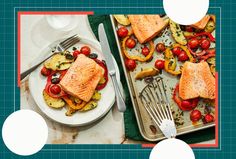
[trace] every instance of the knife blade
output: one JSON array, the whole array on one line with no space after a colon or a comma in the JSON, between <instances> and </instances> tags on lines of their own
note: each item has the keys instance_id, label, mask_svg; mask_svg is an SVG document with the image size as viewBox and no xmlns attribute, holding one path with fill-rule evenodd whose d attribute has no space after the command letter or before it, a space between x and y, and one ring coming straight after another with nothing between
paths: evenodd
<instances>
[{"instance_id":1,"label":"knife blade","mask_svg":"<svg viewBox=\"0 0 236 159\"><path fill-rule=\"evenodd\" d=\"M105 31L104 26L103 24L99 24L98 33L101 46L102 51L105 58L106 63L108 70L109 74L114 74L116 72L115 68L114 59L113 61L111 52L107 38Z\"/></svg>"},{"instance_id":2,"label":"knife blade","mask_svg":"<svg viewBox=\"0 0 236 159\"><path fill-rule=\"evenodd\" d=\"M106 63L109 75L110 75L114 88L116 97L116 101L118 109L120 112L124 112L126 109L125 101L124 100L121 93L116 76L116 72L114 60L113 60L110 48L107 37L105 32L104 25L101 23L98 28L98 34L101 46L102 51L105 58Z\"/></svg>"}]
</instances>

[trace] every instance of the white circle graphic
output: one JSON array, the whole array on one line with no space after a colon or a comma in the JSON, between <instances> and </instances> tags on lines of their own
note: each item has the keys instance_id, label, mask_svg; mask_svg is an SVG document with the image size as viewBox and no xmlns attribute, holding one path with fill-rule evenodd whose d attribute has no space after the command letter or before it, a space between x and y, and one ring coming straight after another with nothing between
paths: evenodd
<instances>
[{"instance_id":1,"label":"white circle graphic","mask_svg":"<svg viewBox=\"0 0 236 159\"><path fill-rule=\"evenodd\" d=\"M179 24L186 25L190 25L195 23L201 20L206 14L208 10L209 6L209 0L163 0L163 6L166 13L173 21Z\"/></svg>"},{"instance_id":2,"label":"white circle graphic","mask_svg":"<svg viewBox=\"0 0 236 159\"><path fill-rule=\"evenodd\" d=\"M190 146L181 140L172 138L173 139L167 139L160 142L153 148L149 157L149 159L195 159L194 153L193 152Z\"/></svg>"},{"instance_id":3,"label":"white circle graphic","mask_svg":"<svg viewBox=\"0 0 236 159\"><path fill-rule=\"evenodd\" d=\"M12 151L12 152L16 154L25 156L27 155L31 155L37 152L42 149L42 148L45 144L47 140L48 134L48 128L46 123L42 116L35 112L30 110L20 110L13 113L9 116L8 116L3 125L2 130L2 134L3 140L8 149Z\"/></svg>"}]
</instances>

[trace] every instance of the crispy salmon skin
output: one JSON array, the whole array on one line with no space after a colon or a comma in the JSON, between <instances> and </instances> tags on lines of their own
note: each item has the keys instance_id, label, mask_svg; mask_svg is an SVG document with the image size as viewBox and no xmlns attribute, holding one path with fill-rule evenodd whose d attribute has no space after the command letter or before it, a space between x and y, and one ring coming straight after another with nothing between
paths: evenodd
<instances>
[{"instance_id":1,"label":"crispy salmon skin","mask_svg":"<svg viewBox=\"0 0 236 159\"><path fill-rule=\"evenodd\" d=\"M98 84L103 75L104 70L93 60L89 58L82 54L80 54L72 65L67 72L63 78L60 82L60 84L62 87L62 89L72 96L73 96L87 102L91 99Z\"/></svg>"},{"instance_id":2,"label":"crispy salmon skin","mask_svg":"<svg viewBox=\"0 0 236 159\"><path fill-rule=\"evenodd\" d=\"M179 96L183 99L185 100L200 97L210 99L215 99L215 93L216 89L215 84L215 79L211 72L208 64L206 63L208 62L193 63L189 62L185 62L183 66L182 73L180 80L179 87Z\"/></svg>"}]
</instances>

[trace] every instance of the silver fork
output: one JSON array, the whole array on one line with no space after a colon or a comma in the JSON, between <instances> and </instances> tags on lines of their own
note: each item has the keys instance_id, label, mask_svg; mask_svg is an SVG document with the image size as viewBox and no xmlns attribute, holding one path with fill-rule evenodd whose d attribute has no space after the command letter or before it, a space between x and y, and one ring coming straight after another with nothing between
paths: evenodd
<instances>
[{"instance_id":1,"label":"silver fork","mask_svg":"<svg viewBox=\"0 0 236 159\"><path fill-rule=\"evenodd\" d=\"M51 53L46 55L47 56L43 55L42 57L42 55L37 58L38 59L33 65L33 66L21 73L21 77L20 75L21 80L22 80L29 74L33 71L40 65L48 59L54 55L59 53L62 52L63 52L72 46L80 41L80 39L78 35L76 35L78 34L74 35L62 41L58 44L56 44L53 48L55 51Z\"/></svg>"},{"instance_id":2,"label":"silver fork","mask_svg":"<svg viewBox=\"0 0 236 159\"><path fill-rule=\"evenodd\" d=\"M141 91L140 95L141 101L154 123L158 126L164 135L164 136L168 138L172 138L176 136L177 133L169 102L166 93L166 89L165 89L163 81L161 77L157 77L151 82Z\"/></svg>"}]
</instances>

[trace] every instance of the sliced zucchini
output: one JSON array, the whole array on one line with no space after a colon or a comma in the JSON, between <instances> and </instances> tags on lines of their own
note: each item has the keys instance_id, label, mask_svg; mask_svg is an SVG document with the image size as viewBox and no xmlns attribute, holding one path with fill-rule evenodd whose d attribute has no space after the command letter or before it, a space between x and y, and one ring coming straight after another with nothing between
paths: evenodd
<instances>
[{"instance_id":1,"label":"sliced zucchini","mask_svg":"<svg viewBox=\"0 0 236 159\"><path fill-rule=\"evenodd\" d=\"M98 103L94 101L91 101L89 102L81 109L78 111L83 112L88 111L93 109L97 107Z\"/></svg>"},{"instance_id":2,"label":"sliced zucchini","mask_svg":"<svg viewBox=\"0 0 236 159\"><path fill-rule=\"evenodd\" d=\"M187 43L187 41L184 35L182 29L181 31L180 25L171 20L170 19L169 25L170 23L170 29L172 33L172 35L176 42L182 45L186 45Z\"/></svg>"},{"instance_id":3,"label":"sliced zucchini","mask_svg":"<svg viewBox=\"0 0 236 159\"><path fill-rule=\"evenodd\" d=\"M207 62L212 65L215 65L215 57L210 57L212 58L207 59Z\"/></svg>"},{"instance_id":4,"label":"sliced zucchini","mask_svg":"<svg viewBox=\"0 0 236 159\"><path fill-rule=\"evenodd\" d=\"M62 99L58 98L53 98L47 94L45 90L43 92L43 96L46 103L49 107L56 108L56 109L61 108L65 106L65 103Z\"/></svg>"},{"instance_id":5,"label":"sliced zucchini","mask_svg":"<svg viewBox=\"0 0 236 159\"><path fill-rule=\"evenodd\" d=\"M124 15L113 15L114 17L117 21L119 23L122 25L129 25L130 23L129 19Z\"/></svg>"},{"instance_id":6,"label":"sliced zucchini","mask_svg":"<svg viewBox=\"0 0 236 159\"><path fill-rule=\"evenodd\" d=\"M71 63L63 63L59 65L57 70L64 70L68 69L71 65Z\"/></svg>"},{"instance_id":7,"label":"sliced zucchini","mask_svg":"<svg viewBox=\"0 0 236 159\"><path fill-rule=\"evenodd\" d=\"M68 67L68 65L62 66L60 65L65 64L66 64L70 63L74 61L74 59L67 59L64 53L60 53L56 54L53 56L48 60L44 63L44 66L49 69L56 70L60 70L61 66L63 68Z\"/></svg>"},{"instance_id":8,"label":"sliced zucchini","mask_svg":"<svg viewBox=\"0 0 236 159\"><path fill-rule=\"evenodd\" d=\"M210 33L214 31L215 29L215 24L213 20L209 20L209 21L206 26L204 30L205 32L209 32Z\"/></svg>"},{"instance_id":9,"label":"sliced zucchini","mask_svg":"<svg viewBox=\"0 0 236 159\"><path fill-rule=\"evenodd\" d=\"M97 91L96 90L92 97L92 100L97 100L97 101L101 99L101 93Z\"/></svg>"}]
</instances>

